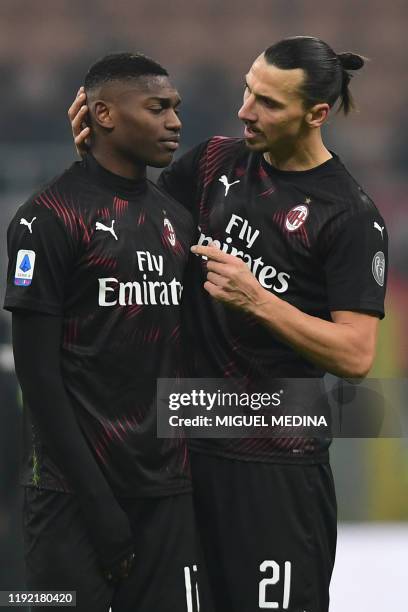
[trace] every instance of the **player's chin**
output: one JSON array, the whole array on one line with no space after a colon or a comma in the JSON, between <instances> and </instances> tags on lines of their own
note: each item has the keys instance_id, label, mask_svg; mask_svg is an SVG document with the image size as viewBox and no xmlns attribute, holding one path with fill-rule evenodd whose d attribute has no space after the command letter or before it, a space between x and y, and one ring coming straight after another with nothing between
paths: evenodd
<instances>
[{"instance_id":1,"label":"player's chin","mask_svg":"<svg viewBox=\"0 0 408 612\"><path fill-rule=\"evenodd\" d=\"M157 155L149 159L147 165L152 167L161 168L168 166L172 161L174 156L174 152L172 151L167 151L169 152L164 152Z\"/></svg>"},{"instance_id":2,"label":"player's chin","mask_svg":"<svg viewBox=\"0 0 408 612\"><path fill-rule=\"evenodd\" d=\"M245 143L248 149L255 152L264 152L268 150L267 143L263 139L256 140L258 139L245 139Z\"/></svg>"}]
</instances>

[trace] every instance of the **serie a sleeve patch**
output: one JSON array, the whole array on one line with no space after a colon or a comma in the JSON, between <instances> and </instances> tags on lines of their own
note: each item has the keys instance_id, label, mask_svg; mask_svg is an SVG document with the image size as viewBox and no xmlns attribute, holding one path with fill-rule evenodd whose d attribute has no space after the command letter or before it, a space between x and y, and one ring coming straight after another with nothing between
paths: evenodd
<instances>
[{"instance_id":1,"label":"serie a sleeve patch","mask_svg":"<svg viewBox=\"0 0 408 612\"><path fill-rule=\"evenodd\" d=\"M24 250L22 249L18 251L17 256L15 272L14 277L14 285L21 286L29 286L32 282L34 271L36 255L34 251L30 250Z\"/></svg>"}]
</instances>

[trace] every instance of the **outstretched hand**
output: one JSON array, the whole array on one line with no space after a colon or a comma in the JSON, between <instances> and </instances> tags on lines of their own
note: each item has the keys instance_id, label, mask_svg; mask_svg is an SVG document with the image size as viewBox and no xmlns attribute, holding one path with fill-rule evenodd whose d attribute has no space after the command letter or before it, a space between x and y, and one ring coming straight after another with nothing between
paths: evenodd
<instances>
[{"instance_id":1,"label":"outstretched hand","mask_svg":"<svg viewBox=\"0 0 408 612\"><path fill-rule=\"evenodd\" d=\"M80 157L84 157L88 150L87 138L90 136L90 129L85 122L88 111L88 107L86 104L86 96L83 85L81 86L74 101L68 111L68 115L71 125L72 132L77 153Z\"/></svg>"}]
</instances>

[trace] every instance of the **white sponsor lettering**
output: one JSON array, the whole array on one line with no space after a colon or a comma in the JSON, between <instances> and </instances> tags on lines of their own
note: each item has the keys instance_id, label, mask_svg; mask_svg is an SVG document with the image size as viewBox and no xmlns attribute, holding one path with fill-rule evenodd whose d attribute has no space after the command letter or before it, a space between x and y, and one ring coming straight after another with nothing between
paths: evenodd
<instances>
[{"instance_id":1,"label":"white sponsor lettering","mask_svg":"<svg viewBox=\"0 0 408 612\"><path fill-rule=\"evenodd\" d=\"M103 278L98 279L99 283L99 291L98 302L99 306L108 307L119 305L121 306L134 305L179 305L183 287L181 283L174 277L171 281L167 283L163 281L148 281L145 273L142 281L121 282L117 279L113 277Z\"/></svg>"},{"instance_id":2,"label":"white sponsor lettering","mask_svg":"<svg viewBox=\"0 0 408 612\"><path fill-rule=\"evenodd\" d=\"M290 274L285 272L278 272L274 266L270 265L266 265L261 256L255 259L250 254L238 249L231 245L232 241L231 235L227 237L223 244L218 240L213 240L211 236L206 236L199 227L200 233L198 241L198 245L210 245L215 246L224 252L241 258L246 263L248 267L264 288L271 290L277 293L284 293L288 290L289 286L288 282L290 278ZM247 221L233 214L226 228L227 233L229 231L241 221L242 225L240 231L240 235L246 236L247 240L246 244L252 246L259 234L259 230L253 230L249 225Z\"/></svg>"},{"instance_id":3,"label":"white sponsor lettering","mask_svg":"<svg viewBox=\"0 0 408 612\"><path fill-rule=\"evenodd\" d=\"M164 267L162 255L156 256L148 251L136 251L139 270L151 272L157 271L158 275L162 277Z\"/></svg>"},{"instance_id":4,"label":"white sponsor lettering","mask_svg":"<svg viewBox=\"0 0 408 612\"><path fill-rule=\"evenodd\" d=\"M117 300L108 302L106 298L109 291L110 292L115 293L115 289L107 285L108 282L119 282L114 278L103 278L99 280L99 295L98 304L101 306L114 306L117 304Z\"/></svg>"},{"instance_id":5,"label":"white sponsor lettering","mask_svg":"<svg viewBox=\"0 0 408 612\"><path fill-rule=\"evenodd\" d=\"M247 248L251 248L256 240L260 233L259 229L253 230L252 228L247 220L242 218L237 215L233 214L225 230L227 234L231 234L233 227L239 227L240 229L238 236L241 240L245 241Z\"/></svg>"}]
</instances>

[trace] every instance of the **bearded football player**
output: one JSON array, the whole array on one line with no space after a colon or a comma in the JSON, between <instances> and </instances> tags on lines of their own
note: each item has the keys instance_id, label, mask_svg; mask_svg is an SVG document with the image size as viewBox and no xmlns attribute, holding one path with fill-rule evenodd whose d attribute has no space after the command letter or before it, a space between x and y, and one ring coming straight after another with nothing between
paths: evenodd
<instances>
[{"instance_id":1,"label":"bearded football player","mask_svg":"<svg viewBox=\"0 0 408 612\"><path fill-rule=\"evenodd\" d=\"M186 307L183 322L190 351L190 377L227 378L256 382L284 378L320 379L327 371L340 377L359 378L366 376L374 360L379 320L384 317L387 253L387 233L383 219L371 199L349 173L338 156L324 145L321 129L337 105L346 115L354 107L349 87L352 72L363 67L365 59L353 53L338 53L318 38L302 36L285 39L267 48L252 64L246 76L243 103L238 114L244 125L243 138L213 137L189 151L162 173L158 184L192 213L199 234L184 293ZM190 446L195 506L217 612L246 612L258 609L328 612L329 586L335 558L336 542L336 499L329 459L330 438L283 437L264 439L192 439ZM91 132L81 125L87 111L83 93L70 110L77 147Z\"/></svg>"}]
</instances>

